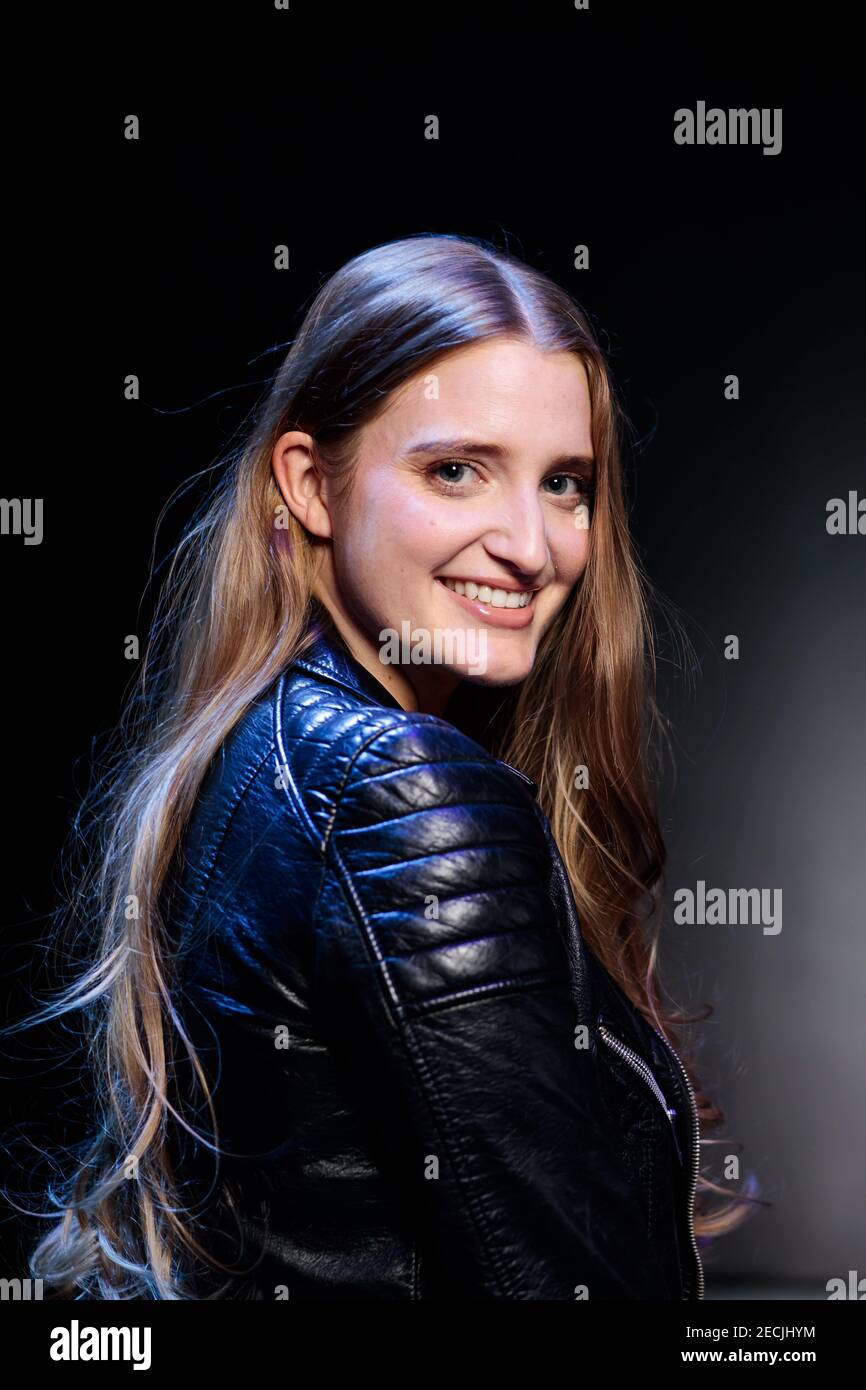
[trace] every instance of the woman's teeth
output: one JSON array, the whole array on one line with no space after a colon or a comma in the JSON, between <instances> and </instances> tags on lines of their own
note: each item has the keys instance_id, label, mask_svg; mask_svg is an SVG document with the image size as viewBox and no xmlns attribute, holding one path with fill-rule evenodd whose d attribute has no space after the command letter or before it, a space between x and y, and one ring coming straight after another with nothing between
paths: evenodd
<instances>
[{"instance_id":1,"label":"woman's teeth","mask_svg":"<svg viewBox=\"0 0 866 1390\"><path fill-rule=\"evenodd\" d=\"M465 581L457 579L442 578L441 582L458 594L501 608L522 608L530 602L532 597L532 591L508 591L501 588L493 588L487 584L478 585L472 581Z\"/></svg>"}]
</instances>

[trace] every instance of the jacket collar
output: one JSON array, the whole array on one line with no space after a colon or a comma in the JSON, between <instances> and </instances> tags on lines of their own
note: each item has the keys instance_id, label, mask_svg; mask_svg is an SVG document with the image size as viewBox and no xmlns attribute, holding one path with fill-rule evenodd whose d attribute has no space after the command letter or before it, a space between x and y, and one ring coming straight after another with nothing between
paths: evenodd
<instances>
[{"instance_id":1,"label":"jacket collar","mask_svg":"<svg viewBox=\"0 0 866 1390\"><path fill-rule=\"evenodd\" d=\"M316 602L311 627L314 634L313 642L292 665L351 691L365 699L389 708L403 709L398 700L353 656L326 610Z\"/></svg>"},{"instance_id":2,"label":"jacket collar","mask_svg":"<svg viewBox=\"0 0 866 1390\"><path fill-rule=\"evenodd\" d=\"M357 696L388 708L403 709L398 701L351 653L328 612L317 600L313 600L313 605L310 629L314 634L312 643L291 665L350 691ZM538 784L526 774L498 758L499 763L514 773L537 794Z\"/></svg>"}]
</instances>

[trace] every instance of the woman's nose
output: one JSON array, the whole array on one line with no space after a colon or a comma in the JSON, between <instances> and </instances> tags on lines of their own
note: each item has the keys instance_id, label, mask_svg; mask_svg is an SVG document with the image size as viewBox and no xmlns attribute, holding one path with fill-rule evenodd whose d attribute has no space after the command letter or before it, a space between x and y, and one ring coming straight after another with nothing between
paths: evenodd
<instances>
[{"instance_id":1,"label":"woman's nose","mask_svg":"<svg viewBox=\"0 0 866 1390\"><path fill-rule=\"evenodd\" d=\"M542 573L550 559L547 529L541 505L537 499L529 499L522 496L509 500L502 508L485 536L485 544L491 556L507 562L528 577L534 577Z\"/></svg>"}]
</instances>

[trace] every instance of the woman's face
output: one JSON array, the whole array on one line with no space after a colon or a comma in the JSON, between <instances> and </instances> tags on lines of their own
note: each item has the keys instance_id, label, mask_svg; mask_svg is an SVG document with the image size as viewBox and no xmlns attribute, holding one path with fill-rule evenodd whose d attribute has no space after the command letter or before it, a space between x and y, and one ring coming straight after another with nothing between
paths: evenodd
<instances>
[{"instance_id":1,"label":"woman's face","mask_svg":"<svg viewBox=\"0 0 866 1390\"><path fill-rule=\"evenodd\" d=\"M404 705L439 712L452 689L464 678L495 686L521 682L532 669L539 642L586 566L589 541L586 482L593 479L590 401L585 366L566 350L548 354L519 341L498 338L447 353L397 388L378 417L363 427L352 489L342 503L323 492L333 540L317 587L354 651L396 692ZM408 703L399 693L406 679L416 699Z\"/></svg>"}]
</instances>

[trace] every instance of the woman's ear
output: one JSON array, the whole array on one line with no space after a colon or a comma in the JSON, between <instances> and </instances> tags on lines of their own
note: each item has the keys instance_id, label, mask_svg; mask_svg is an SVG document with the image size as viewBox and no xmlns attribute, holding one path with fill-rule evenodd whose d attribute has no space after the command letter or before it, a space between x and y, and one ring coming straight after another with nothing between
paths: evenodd
<instances>
[{"instance_id":1,"label":"woman's ear","mask_svg":"<svg viewBox=\"0 0 866 1390\"><path fill-rule=\"evenodd\" d=\"M289 431L280 436L275 445L272 455L272 472L278 488L286 504L299 522L312 534L321 538L332 538L332 526L325 493L325 480L316 466L314 455L314 441L309 434L299 431Z\"/></svg>"}]
</instances>

